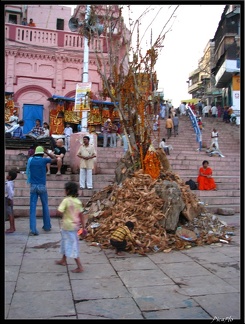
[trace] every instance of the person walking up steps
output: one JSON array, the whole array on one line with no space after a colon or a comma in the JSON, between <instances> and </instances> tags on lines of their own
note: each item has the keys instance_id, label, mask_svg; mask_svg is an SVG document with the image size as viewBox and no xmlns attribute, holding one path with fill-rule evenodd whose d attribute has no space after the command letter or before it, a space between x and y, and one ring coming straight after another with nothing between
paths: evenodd
<instances>
[{"instance_id":1,"label":"person walking up steps","mask_svg":"<svg viewBox=\"0 0 245 324\"><path fill-rule=\"evenodd\" d=\"M179 120L179 119L177 115L178 114L174 114L173 120L174 132L174 136L175 138L177 134L178 135Z\"/></svg>"},{"instance_id":2,"label":"person walking up steps","mask_svg":"<svg viewBox=\"0 0 245 324\"><path fill-rule=\"evenodd\" d=\"M170 136L171 138L173 126L173 122L170 115L169 116L166 121L166 126L165 126L167 130L167 134L169 140Z\"/></svg>"},{"instance_id":3,"label":"person walking up steps","mask_svg":"<svg viewBox=\"0 0 245 324\"><path fill-rule=\"evenodd\" d=\"M203 108L201 100L200 99L197 105L198 109L198 114L200 118L202 115L202 110Z\"/></svg>"}]
</instances>

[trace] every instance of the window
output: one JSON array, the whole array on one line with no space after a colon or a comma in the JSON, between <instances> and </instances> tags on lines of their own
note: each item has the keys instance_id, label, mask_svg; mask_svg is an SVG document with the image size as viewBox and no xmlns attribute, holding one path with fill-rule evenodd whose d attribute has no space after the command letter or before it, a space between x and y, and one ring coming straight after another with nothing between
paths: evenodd
<instances>
[{"instance_id":1,"label":"window","mask_svg":"<svg viewBox=\"0 0 245 324\"><path fill-rule=\"evenodd\" d=\"M60 19L58 17L57 21L56 28L58 30L64 30L64 19Z\"/></svg>"},{"instance_id":2,"label":"window","mask_svg":"<svg viewBox=\"0 0 245 324\"><path fill-rule=\"evenodd\" d=\"M9 14L9 23L17 24L17 15Z\"/></svg>"}]
</instances>

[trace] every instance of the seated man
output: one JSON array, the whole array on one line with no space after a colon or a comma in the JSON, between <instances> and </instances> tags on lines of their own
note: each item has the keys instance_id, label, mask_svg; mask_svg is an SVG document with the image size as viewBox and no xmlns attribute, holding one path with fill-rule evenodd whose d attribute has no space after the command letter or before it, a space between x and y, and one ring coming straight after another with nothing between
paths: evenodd
<instances>
[{"instance_id":1,"label":"seated man","mask_svg":"<svg viewBox=\"0 0 245 324\"><path fill-rule=\"evenodd\" d=\"M58 169L56 175L61 175L61 168L63 164L63 159L66 153L66 148L65 150L63 139L57 139L56 143L56 147L55 147L53 152L49 153L51 158L56 158L57 160L47 164L47 175L50 175L50 165L57 165Z\"/></svg>"},{"instance_id":2,"label":"seated man","mask_svg":"<svg viewBox=\"0 0 245 324\"><path fill-rule=\"evenodd\" d=\"M18 121L18 117L17 110L14 110L13 113L12 117L11 115L9 121L6 123L11 126L17 125Z\"/></svg>"},{"instance_id":3,"label":"seated man","mask_svg":"<svg viewBox=\"0 0 245 324\"><path fill-rule=\"evenodd\" d=\"M173 148L172 145L166 145L166 141L165 138L162 138L162 140L159 145L159 149L160 148L166 153L164 154L170 155L170 150L174 149Z\"/></svg>"},{"instance_id":4,"label":"seated man","mask_svg":"<svg viewBox=\"0 0 245 324\"><path fill-rule=\"evenodd\" d=\"M24 122L25 121L21 120L19 121L18 122L18 126L13 132L13 133L12 137L15 138L24 139L25 137L23 133L23 130Z\"/></svg>"},{"instance_id":5,"label":"seated man","mask_svg":"<svg viewBox=\"0 0 245 324\"><path fill-rule=\"evenodd\" d=\"M215 143L213 143L212 147L210 149L206 150L206 154L207 152L210 157L211 157L217 154L219 157L225 157L218 148L217 148Z\"/></svg>"},{"instance_id":6,"label":"seated man","mask_svg":"<svg viewBox=\"0 0 245 324\"><path fill-rule=\"evenodd\" d=\"M45 129L41 126L41 122L40 119L36 119L35 124L36 122L36 124L28 134L26 134L27 137L31 137L36 139L41 138L42 138L42 137L45 133Z\"/></svg>"},{"instance_id":7,"label":"seated man","mask_svg":"<svg viewBox=\"0 0 245 324\"><path fill-rule=\"evenodd\" d=\"M16 129L19 128L19 124L17 123L15 124L14 125L9 127L5 125L5 137L9 138L13 137L13 134Z\"/></svg>"}]
</instances>

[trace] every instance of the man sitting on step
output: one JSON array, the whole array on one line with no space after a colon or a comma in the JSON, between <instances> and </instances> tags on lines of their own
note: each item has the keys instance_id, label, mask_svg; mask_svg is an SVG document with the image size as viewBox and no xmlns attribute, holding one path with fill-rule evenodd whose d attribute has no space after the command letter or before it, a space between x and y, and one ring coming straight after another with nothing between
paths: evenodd
<instances>
[{"instance_id":1,"label":"man sitting on step","mask_svg":"<svg viewBox=\"0 0 245 324\"><path fill-rule=\"evenodd\" d=\"M215 143L213 143L212 147L210 149L206 150L206 154L207 152L210 157L217 155L220 157L225 157L218 148L217 148Z\"/></svg>"},{"instance_id":2,"label":"man sitting on step","mask_svg":"<svg viewBox=\"0 0 245 324\"><path fill-rule=\"evenodd\" d=\"M57 139L56 143L56 147L55 147L53 152L50 153L51 158L56 158L57 160L47 164L47 175L50 175L50 165L57 165L58 169L56 175L61 175L61 168L63 164L63 160L66 153L66 148L65 150L63 139Z\"/></svg>"}]
</instances>

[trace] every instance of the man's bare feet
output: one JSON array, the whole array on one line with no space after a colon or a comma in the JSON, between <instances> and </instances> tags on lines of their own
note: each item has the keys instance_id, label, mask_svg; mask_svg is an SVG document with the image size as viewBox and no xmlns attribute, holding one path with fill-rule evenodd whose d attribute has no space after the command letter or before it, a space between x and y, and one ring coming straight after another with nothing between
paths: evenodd
<instances>
[{"instance_id":1,"label":"man's bare feet","mask_svg":"<svg viewBox=\"0 0 245 324\"><path fill-rule=\"evenodd\" d=\"M81 268L77 268L73 270L71 270L71 272L76 273L84 272L82 271L85 269Z\"/></svg>"},{"instance_id":2,"label":"man's bare feet","mask_svg":"<svg viewBox=\"0 0 245 324\"><path fill-rule=\"evenodd\" d=\"M59 265L66 266L66 262L61 260L57 261L55 261L55 264Z\"/></svg>"},{"instance_id":3,"label":"man's bare feet","mask_svg":"<svg viewBox=\"0 0 245 324\"><path fill-rule=\"evenodd\" d=\"M7 233L12 233L16 230L14 229L8 229L4 232Z\"/></svg>"},{"instance_id":4,"label":"man's bare feet","mask_svg":"<svg viewBox=\"0 0 245 324\"><path fill-rule=\"evenodd\" d=\"M121 252L116 252L116 255L121 256L125 256L125 253Z\"/></svg>"}]
</instances>

